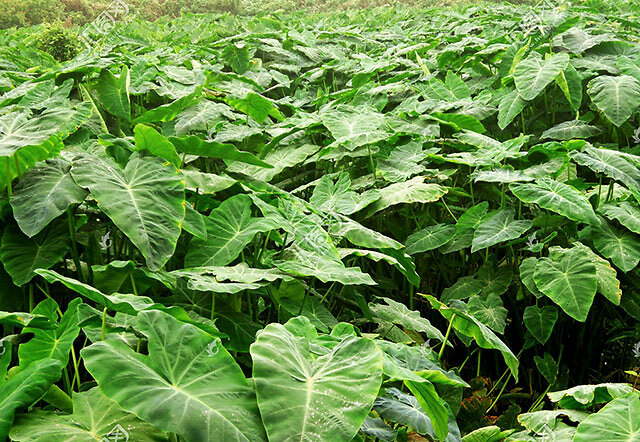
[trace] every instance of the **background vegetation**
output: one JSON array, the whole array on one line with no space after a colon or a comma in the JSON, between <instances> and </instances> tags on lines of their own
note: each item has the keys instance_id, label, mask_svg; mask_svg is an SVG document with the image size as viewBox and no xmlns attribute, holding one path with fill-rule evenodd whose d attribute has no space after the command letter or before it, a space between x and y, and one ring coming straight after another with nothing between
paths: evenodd
<instances>
[{"instance_id":1,"label":"background vegetation","mask_svg":"<svg viewBox=\"0 0 640 442\"><path fill-rule=\"evenodd\" d=\"M303 0L171 0L126 0L132 11L132 16L147 20L154 20L161 17L177 17L182 13L204 13L227 12L244 15L265 12L292 11L303 9L316 12L382 6L402 5L416 7L423 7L446 3L446 0L348 0L344 1L330 0L323 1ZM98 11L103 10L112 2L101 0L0 0L0 29L16 26L26 26L49 22L62 21L69 25L82 25L94 19Z\"/></svg>"},{"instance_id":2,"label":"background vegetation","mask_svg":"<svg viewBox=\"0 0 640 442\"><path fill-rule=\"evenodd\" d=\"M371 8L316 13L194 14L172 9L153 23L132 15L103 30L88 47L80 46L75 29L56 23L0 31L0 440L62 442L101 439L120 426L142 441L383 441L511 442L634 440L640 432L640 326L640 48L637 4L591 1L577 5L460 4L452 8Z\"/></svg>"}]
</instances>

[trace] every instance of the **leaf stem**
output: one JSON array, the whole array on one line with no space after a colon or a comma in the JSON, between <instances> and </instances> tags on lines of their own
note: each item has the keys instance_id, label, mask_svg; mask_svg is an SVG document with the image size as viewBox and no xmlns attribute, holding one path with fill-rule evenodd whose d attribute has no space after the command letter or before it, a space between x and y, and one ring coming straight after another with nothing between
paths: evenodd
<instances>
[{"instance_id":1,"label":"leaf stem","mask_svg":"<svg viewBox=\"0 0 640 442\"><path fill-rule=\"evenodd\" d=\"M10 198L12 195L12 182L11 173L10 162L9 157L5 157L6 168L6 172L7 176L6 177L7 193Z\"/></svg>"},{"instance_id":2,"label":"leaf stem","mask_svg":"<svg viewBox=\"0 0 640 442\"><path fill-rule=\"evenodd\" d=\"M453 314L451 318L450 319L448 327L446 333L445 338L443 342L439 352L438 357L441 362L442 358L442 357L448 341L453 324L456 314Z\"/></svg>"},{"instance_id":3,"label":"leaf stem","mask_svg":"<svg viewBox=\"0 0 640 442\"><path fill-rule=\"evenodd\" d=\"M510 372L502 387L499 393L493 402L490 406L486 411L485 414L489 412L496 404L500 398L506 387L512 375Z\"/></svg>"},{"instance_id":4,"label":"leaf stem","mask_svg":"<svg viewBox=\"0 0 640 442\"><path fill-rule=\"evenodd\" d=\"M104 307L102 316L101 333L101 340L104 341L106 336L106 321L107 311L107 307Z\"/></svg>"}]
</instances>

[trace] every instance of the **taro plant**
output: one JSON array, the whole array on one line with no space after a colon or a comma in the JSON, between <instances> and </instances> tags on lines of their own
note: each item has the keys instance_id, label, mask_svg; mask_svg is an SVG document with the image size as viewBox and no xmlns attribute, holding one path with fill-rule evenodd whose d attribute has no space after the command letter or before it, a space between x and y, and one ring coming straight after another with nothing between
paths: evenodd
<instances>
[{"instance_id":1,"label":"taro plant","mask_svg":"<svg viewBox=\"0 0 640 442\"><path fill-rule=\"evenodd\" d=\"M444 441L631 440L638 431L637 348L639 329L640 198L639 145L640 66L636 30L637 4L610 6L593 2L579 5L459 5L456 11L385 9L318 15L296 13L249 17L195 15L154 23L137 20L119 23L95 46L64 63L29 45L30 28L0 33L0 167L1 212L0 275L0 438L18 441L120 440L167 441L372 441L439 440Z\"/></svg>"}]
</instances>

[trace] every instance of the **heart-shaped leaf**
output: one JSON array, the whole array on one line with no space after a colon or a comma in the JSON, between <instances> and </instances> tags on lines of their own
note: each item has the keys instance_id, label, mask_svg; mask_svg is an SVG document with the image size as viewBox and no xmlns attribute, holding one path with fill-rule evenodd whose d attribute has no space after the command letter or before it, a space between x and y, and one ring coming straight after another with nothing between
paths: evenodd
<instances>
[{"instance_id":1,"label":"heart-shaped leaf","mask_svg":"<svg viewBox=\"0 0 640 442\"><path fill-rule=\"evenodd\" d=\"M9 360L3 361L0 355L0 401L0 439L4 440L8 435L14 416L15 411L30 405L48 391L52 384L60 377L62 366L59 360L49 359L45 359L37 361L23 369L7 380L4 370ZM4 350L3 355L10 358L10 351Z\"/></svg>"},{"instance_id":2,"label":"heart-shaped leaf","mask_svg":"<svg viewBox=\"0 0 640 442\"><path fill-rule=\"evenodd\" d=\"M435 249L447 243L455 236L457 226L449 224L438 224L433 226L429 226L419 231L412 234L407 238L406 245L406 252L411 255Z\"/></svg>"},{"instance_id":3,"label":"heart-shaped leaf","mask_svg":"<svg viewBox=\"0 0 640 442\"><path fill-rule=\"evenodd\" d=\"M14 216L20 228L29 238L38 233L54 219L63 213L70 205L82 202L87 194L85 190L78 186L71 177L69 163L59 159L51 159L27 171L14 190L11 200Z\"/></svg>"},{"instance_id":4,"label":"heart-shaped leaf","mask_svg":"<svg viewBox=\"0 0 640 442\"><path fill-rule=\"evenodd\" d=\"M536 54L524 60L518 64L514 72L514 78L517 90L521 97L527 100L533 100L566 68L569 62L569 56L565 53L558 53L549 58L544 60Z\"/></svg>"},{"instance_id":5,"label":"heart-shaped leaf","mask_svg":"<svg viewBox=\"0 0 640 442\"><path fill-rule=\"evenodd\" d=\"M266 440L257 408L253 391L238 365L219 341L203 331L189 324L185 324L160 311L146 311L138 314L138 328L148 338L149 355L138 354L120 341L101 341L83 349L82 355L88 370L98 382L101 391L125 410L135 414L163 431L176 433L188 440L198 441L215 440L252 442Z\"/></svg>"},{"instance_id":6,"label":"heart-shaped leaf","mask_svg":"<svg viewBox=\"0 0 640 442\"><path fill-rule=\"evenodd\" d=\"M579 248L565 249L552 258L540 258L536 265L534 276L536 287L565 311L571 317L581 322L585 321L591 307L597 288L596 266Z\"/></svg>"},{"instance_id":7,"label":"heart-shaped leaf","mask_svg":"<svg viewBox=\"0 0 640 442\"><path fill-rule=\"evenodd\" d=\"M640 433L640 397L635 392L624 397L615 399L595 414L590 415L579 424L573 442L593 442L597 441L618 442L627 442L637 440Z\"/></svg>"},{"instance_id":8,"label":"heart-shaped leaf","mask_svg":"<svg viewBox=\"0 0 640 442\"><path fill-rule=\"evenodd\" d=\"M159 270L172 255L175 249L185 214L185 204L184 181L176 168L157 158L137 152L132 154L124 170L107 158L84 154L73 162L72 176L79 185L88 189L100 208L133 243L145 257L148 267L153 270Z\"/></svg>"},{"instance_id":9,"label":"heart-shaped leaf","mask_svg":"<svg viewBox=\"0 0 640 442\"><path fill-rule=\"evenodd\" d=\"M471 252L473 252L487 248L500 243L518 238L533 226L532 220L514 220L515 212L510 209L500 211L479 225L474 233Z\"/></svg>"},{"instance_id":10,"label":"heart-shaped leaf","mask_svg":"<svg viewBox=\"0 0 640 442\"><path fill-rule=\"evenodd\" d=\"M595 225L600 224L593 209L586 198L576 189L566 184L554 180L550 178L543 178L533 183L513 183L509 187L512 193L520 200L525 203L534 203L545 209L550 210L566 217L574 221Z\"/></svg>"},{"instance_id":11,"label":"heart-shaped leaf","mask_svg":"<svg viewBox=\"0 0 640 442\"><path fill-rule=\"evenodd\" d=\"M96 87L100 100L108 112L115 116L126 120L130 120L131 108L129 95L130 73L126 64L123 68L118 78L107 69L103 69L100 73Z\"/></svg>"},{"instance_id":12,"label":"heart-shaped leaf","mask_svg":"<svg viewBox=\"0 0 640 442\"><path fill-rule=\"evenodd\" d=\"M223 266L232 262L242 251L258 232L263 232L279 227L268 218L256 218L251 215L251 200L248 196L240 194L225 200L220 206L213 210L205 221L207 232L207 239L194 238L191 242L185 260L185 264L190 267L213 266Z\"/></svg>"},{"instance_id":13,"label":"heart-shaped leaf","mask_svg":"<svg viewBox=\"0 0 640 442\"><path fill-rule=\"evenodd\" d=\"M120 436L120 440L129 439L142 442L163 442L168 440L166 435L151 425L142 421L134 415L126 412L119 407L117 403L109 399L96 387L88 391L73 394L73 414L65 415L43 411L35 411L17 416L10 433L11 439L20 442L84 442L91 440L111 441L116 439L116 434Z\"/></svg>"},{"instance_id":14,"label":"heart-shaped leaf","mask_svg":"<svg viewBox=\"0 0 640 442\"><path fill-rule=\"evenodd\" d=\"M21 286L30 281L35 275L35 269L48 269L59 261L66 253L69 247L68 230L67 224L63 222L55 222L33 238L28 238L14 225L7 226L2 237L2 246L0 250L0 257L5 269L11 276L14 284Z\"/></svg>"},{"instance_id":15,"label":"heart-shaped leaf","mask_svg":"<svg viewBox=\"0 0 640 442\"><path fill-rule=\"evenodd\" d=\"M529 331L537 341L544 345L550 337L558 317L558 311L556 307L551 305L540 307L532 305L525 308L523 319L525 325Z\"/></svg>"},{"instance_id":16,"label":"heart-shaped leaf","mask_svg":"<svg viewBox=\"0 0 640 442\"><path fill-rule=\"evenodd\" d=\"M640 261L640 236L623 229L619 229L604 221L597 228L593 227L591 238L596 249L604 256L612 260L617 267L626 272L633 270Z\"/></svg>"},{"instance_id":17,"label":"heart-shaped leaf","mask_svg":"<svg viewBox=\"0 0 640 442\"><path fill-rule=\"evenodd\" d=\"M267 325L250 349L253 360L253 374L260 411L270 440L351 440L356 434L372 406L381 384L382 376L382 355L372 341L355 337L349 337L340 342L331 352L317 358L309 351L309 342L303 337L295 335L282 325L275 323Z\"/></svg>"},{"instance_id":18,"label":"heart-shaped leaf","mask_svg":"<svg viewBox=\"0 0 640 442\"><path fill-rule=\"evenodd\" d=\"M615 126L620 126L629 119L640 103L640 81L630 75L614 76L601 75L590 81L587 88L589 96L593 102Z\"/></svg>"}]
</instances>

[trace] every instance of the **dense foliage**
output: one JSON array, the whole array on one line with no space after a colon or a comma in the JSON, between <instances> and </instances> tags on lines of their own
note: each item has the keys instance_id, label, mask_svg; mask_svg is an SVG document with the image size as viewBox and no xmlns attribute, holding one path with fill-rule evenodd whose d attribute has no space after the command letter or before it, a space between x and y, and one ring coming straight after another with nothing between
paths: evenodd
<instances>
[{"instance_id":1,"label":"dense foliage","mask_svg":"<svg viewBox=\"0 0 640 442\"><path fill-rule=\"evenodd\" d=\"M322 12L356 8L399 5L422 7L446 4L452 0L126 0L129 16L144 20L155 20L162 17L176 18L183 14L194 13L223 13L227 12L242 15L253 15L277 11L278 12L304 10L316 12ZM69 26L74 25L83 25L94 20L98 12L108 9L113 0L0 0L0 30L15 26L25 26L62 21Z\"/></svg>"},{"instance_id":2,"label":"dense foliage","mask_svg":"<svg viewBox=\"0 0 640 442\"><path fill-rule=\"evenodd\" d=\"M132 440L139 441L257 441L444 440L449 441L636 440L640 430L640 396L635 389L640 351L640 236L640 49L636 6L585 6L485 6L423 11L383 9L327 15L292 15L255 17L191 16L172 21L121 23L93 46L63 64L39 49L30 29L0 33L0 173L2 232L0 251L0 437L18 441Z\"/></svg>"},{"instance_id":3,"label":"dense foliage","mask_svg":"<svg viewBox=\"0 0 640 442\"><path fill-rule=\"evenodd\" d=\"M77 35L72 31L66 28L57 22L57 24L45 25L38 36L37 48L49 54L55 59L59 61L68 61L77 55L81 48L81 43Z\"/></svg>"}]
</instances>

